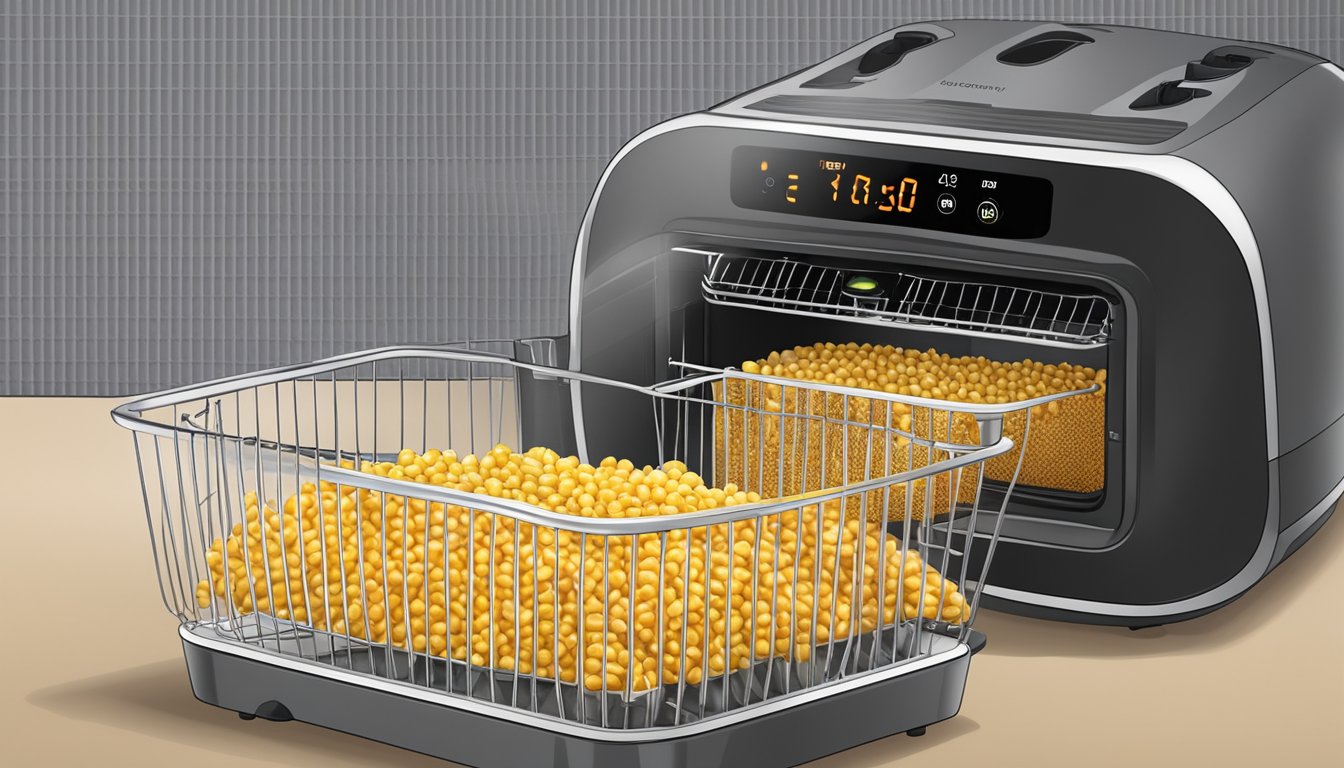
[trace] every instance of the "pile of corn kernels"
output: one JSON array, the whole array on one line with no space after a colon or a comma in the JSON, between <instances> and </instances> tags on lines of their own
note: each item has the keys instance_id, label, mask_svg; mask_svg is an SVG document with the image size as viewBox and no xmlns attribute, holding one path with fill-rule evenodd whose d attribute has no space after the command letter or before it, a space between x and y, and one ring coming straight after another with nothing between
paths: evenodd
<instances>
[{"instance_id":1,"label":"pile of corn kernels","mask_svg":"<svg viewBox=\"0 0 1344 768\"><path fill-rule=\"evenodd\" d=\"M1107 370L1067 363L1049 364L1029 359L1009 362L884 345L826 342L783 350L741 364L744 372L952 402L1004 404L1097 386L1098 391L1054 401L1031 409L1031 431L1017 480L1021 485L1087 493L1104 487ZM841 413L840 396L813 393L809 398L767 386L759 403L768 411L816 413L942 438L949 433L953 441L974 443L978 430L972 417L961 414L947 432L948 413L894 402L890 407L861 398L850 398L848 413ZM887 473L922 465L918 455L912 463L901 440L893 447L880 444L871 446L851 427L846 478L848 483L883 474L882 457L889 457ZM986 462L985 473L989 479L1008 481L1018 469L1018 449ZM1013 411L1004 417L1004 434L1023 445L1027 411ZM768 472L778 453L767 434L761 453ZM950 491L941 487L934 507L945 510ZM904 514L905 502L892 499L892 520ZM737 401L755 405L754 392L748 387ZM973 480L955 494L963 503L974 486ZM921 494L914 504L916 520L923 501ZM837 480L843 476L837 466L828 476ZM753 439L750 423L743 431L749 442ZM833 463L845 458L837 454L827 458ZM748 456L749 469L756 468L756 460ZM926 464L940 457L929 454Z\"/></svg>"},{"instance_id":2,"label":"pile of corn kernels","mask_svg":"<svg viewBox=\"0 0 1344 768\"><path fill-rule=\"evenodd\" d=\"M732 523L633 535L582 535L464 506L375 491L325 480L306 484L280 506L246 495L244 520L206 553L211 576L196 588L201 608L267 614L337 634L570 683L581 680L586 689L640 691L681 681L691 684L773 657L807 661L819 645L920 616L959 624L969 607L958 588L894 537L836 502L800 505L781 514ZM675 460L656 468L607 457L595 467L540 447L520 454L501 444L482 456L403 450L395 463L364 463L359 470L385 477L513 500L573 516L613 518L673 515L762 501L732 485L716 489Z\"/></svg>"}]
</instances>

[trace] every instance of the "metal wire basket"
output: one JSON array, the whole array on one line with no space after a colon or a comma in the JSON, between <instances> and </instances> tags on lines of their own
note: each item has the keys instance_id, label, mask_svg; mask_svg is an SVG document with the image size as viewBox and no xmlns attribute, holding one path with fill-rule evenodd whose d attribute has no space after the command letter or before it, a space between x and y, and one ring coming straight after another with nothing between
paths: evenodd
<instances>
[{"instance_id":1,"label":"metal wire basket","mask_svg":"<svg viewBox=\"0 0 1344 768\"><path fill-rule=\"evenodd\" d=\"M962 684L935 686L928 702L890 700L890 719L844 726L803 748L785 735L812 706L831 700L869 707L857 693L899 686L903 678L947 662L963 683L977 600L992 549L972 558L968 545L980 516L1002 513L981 506L978 466L1014 448L1001 429L1004 413L1038 403L980 406L863 394L948 415L925 430L852 415L849 409L771 409L763 399L734 396L735 386L806 387L734 371L698 370L678 381L649 388L526 363L487 351L420 347L380 349L146 396L114 409L115 421L132 430L160 591L180 628L197 697L244 714L307 720L475 764L510 764L534 749L607 748L592 759L620 765L650 759L649 745L687 740L725 745L751 723L769 721L787 762L874 738L872 730L921 726L956 713ZM479 477L478 490L399 478L404 450L442 460L435 447L486 456L499 444L573 448L572 461L537 453L543 490L555 465L573 470L581 486L527 502ZM614 518L586 503L579 515L556 500L582 499L584 478L623 467L602 459L617 450L647 479L660 471L675 495L694 474L727 490L726 501L679 514ZM790 437L773 474L764 459L729 465L732 424L768 423ZM849 441L859 435L867 448L901 445L904 468L870 460L852 469ZM893 498L913 505L919 484L951 491L920 496L924 515L887 516ZM834 468L831 473L785 475L784 464ZM498 733L490 748L459 736ZM971 434L949 428L962 417L978 426ZM425 723L432 735L406 728L407 718ZM684 744L667 754L688 765ZM640 411L648 422L615 417Z\"/></svg>"},{"instance_id":2,"label":"metal wire basket","mask_svg":"<svg viewBox=\"0 0 1344 768\"><path fill-rule=\"evenodd\" d=\"M881 275L888 289L882 296L866 297L850 295L844 290L848 274L844 269L783 258L760 257L691 247L678 247L673 250L706 259L707 264L701 287L707 299L713 303L761 308L782 313L825 316L837 315L869 324L942 327L977 336L1029 339L1038 344L1083 349L1105 344L1112 332L1112 306L1103 296L1092 294L1071 294L1036 288L938 278L903 272L882 273L865 270L865 274Z\"/></svg>"}]
</instances>

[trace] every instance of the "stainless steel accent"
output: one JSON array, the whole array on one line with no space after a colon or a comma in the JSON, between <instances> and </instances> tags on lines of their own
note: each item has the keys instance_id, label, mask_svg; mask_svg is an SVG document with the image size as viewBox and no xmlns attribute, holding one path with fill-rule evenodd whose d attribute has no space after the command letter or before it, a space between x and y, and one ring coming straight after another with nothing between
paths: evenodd
<instances>
[{"instance_id":1,"label":"stainless steel accent","mask_svg":"<svg viewBox=\"0 0 1344 768\"><path fill-rule=\"evenodd\" d=\"M1344 479L1340 480L1322 500L1304 515L1280 533L1273 561L1277 563L1281 561L1284 550L1296 544L1298 539L1324 516L1334 508L1344 494Z\"/></svg>"},{"instance_id":2,"label":"stainless steel accent","mask_svg":"<svg viewBox=\"0 0 1344 768\"><path fill-rule=\"evenodd\" d=\"M1108 342L1111 324L1111 308L1106 298L1095 295L1075 295L982 282L955 281L905 273L863 272L885 277L885 295L863 300L845 293L847 272L840 268L811 264L786 257L772 258L674 247L679 253L707 254L708 266L701 285L707 302L805 314L866 318L900 326L916 326L922 330L956 330L984 336L1017 338L1074 348L1091 348Z\"/></svg>"},{"instance_id":3,"label":"stainless steel accent","mask_svg":"<svg viewBox=\"0 0 1344 768\"><path fill-rule=\"evenodd\" d=\"M1140 618L1169 616L1199 611L1233 598L1250 588L1272 568L1282 554L1282 550L1334 508L1344 494L1343 479L1314 508L1282 533L1267 531L1248 565L1232 579L1205 593L1178 602L1150 605L1134 605L1077 599L1004 588L988 584L980 591L983 595L1018 602L1083 613ZM1273 473L1276 486L1272 488L1271 503L1276 514L1278 505L1277 473Z\"/></svg>"},{"instance_id":4,"label":"stainless steel accent","mask_svg":"<svg viewBox=\"0 0 1344 768\"><path fill-rule=\"evenodd\" d=\"M872 583L907 562L940 515L1002 517L1003 507L981 508L978 467L1015 447L1000 429L1004 414L1067 395L996 406L949 403L689 366L694 375L648 388L461 349L398 346L148 395L114 409L114 420L132 430L162 598L182 625L185 640L374 684L448 706L489 711L512 721L588 734L713 727L902 672L941 654L964 653L977 602L971 593L961 616L942 622L953 590L942 590L936 604L888 597ZM678 460L709 479L720 471L716 437L727 443L734 424L820 430L821 440L786 446L789 460L806 465L838 458L841 475L783 497L783 477L768 485L763 470L743 473L741 487L763 499L675 515L625 517L569 515L512 498L480 494L357 469L363 462L397 462L400 449L447 446L484 455L501 440L518 445L530 429L518 404L536 388L564 388L641 401L653 417L649 464ZM954 490L945 509L927 495L922 537L887 538L884 526L861 521L866 501L940 480ZM715 595L731 595L732 566L749 569L751 627L799 626L798 604L812 608L806 642L767 642L756 632L729 633L735 606L714 607ZM730 401L729 388L817 390L845 400L841 414L773 411L766 402ZM906 470L852 480L847 449L856 428L868 443L867 454L901 440L913 445ZM929 412L929 429L851 419L847 407L854 398L902 404ZM645 601L637 609L656 614L656 650L639 677L632 587L646 584L675 599ZM935 567L961 585L982 584L988 564L945 551L923 554L925 576ZM934 410L984 425L972 443L932 431ZM836 551L823 594L823 539ZM857 560L840 555L847 536L856 536ZM727 552L727 579L708 566ZM723 644L706 631L716 621L724 623ZM855 529L884 542L875 552ZM803 604L797 584L817 585ZM833 426L844 436L838 445L824 436ZM802 549L816 524L811 556ZM659 562L652 572L645 561L651 551Z\"/></svg>"}]
</instances>

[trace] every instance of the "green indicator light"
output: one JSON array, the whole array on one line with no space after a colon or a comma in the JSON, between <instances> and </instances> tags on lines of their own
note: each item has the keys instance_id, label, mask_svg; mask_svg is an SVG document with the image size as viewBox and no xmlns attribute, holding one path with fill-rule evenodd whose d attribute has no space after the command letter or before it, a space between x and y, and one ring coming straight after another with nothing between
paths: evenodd
<instances>
[{"instance_id":1,"label":"green indicator light","mask_svg":"<svg viewBox=\"0 0 1344 768\"><path fill-rule=\"evenodd\" d=\"M877 289L878 285L877 281L871 277L859 275L850 278L846 284L846 289L857 292L869 292Z\"/></svg>"}]
</instances>

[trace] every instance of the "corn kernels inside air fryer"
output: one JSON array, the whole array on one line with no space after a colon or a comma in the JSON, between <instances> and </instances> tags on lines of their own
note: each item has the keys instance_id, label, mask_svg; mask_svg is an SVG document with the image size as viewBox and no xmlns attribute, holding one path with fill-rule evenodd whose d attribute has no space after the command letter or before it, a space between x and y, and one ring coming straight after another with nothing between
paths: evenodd
<instances>
[{"instance_id":1,"label":"corn kernels inside air fryer","mask_svg":"<svg viewBox=\"0 0 1344 768\"><path fill-rule=\"evenodd\" d=\"M1008 362L881 345L818 343L777 352L742 364L743 372L879 392L966 403L1011 403L1098 385L1098 391L1031 408L1030 434L1018 479L1018 484L1083 493L1100 490L1104 483L1106 370L1063 363L1057 365L1028 360ZM846 396L760 382L730 380L719 396L728 406L716 421L720 482L740 482L746 477L765 492L798 493L926 466L948 456L892 434L897 428L919 437L976 445L979 432L974 417L853 395ZM962 503L973 500L977 477L973 469L935 477L930 498L925 481L915 481L909 500L899 485L887 500L870 496L867 506L869 518L895 520L948 511L953 497ZM986 478L1007 482L1018 464L1020 447L985 463ZM1006 415L1003 433L1022 446L1027 419L1025 410Z\"/></svg>"}]
</instances>

